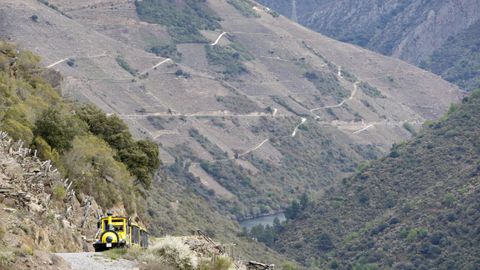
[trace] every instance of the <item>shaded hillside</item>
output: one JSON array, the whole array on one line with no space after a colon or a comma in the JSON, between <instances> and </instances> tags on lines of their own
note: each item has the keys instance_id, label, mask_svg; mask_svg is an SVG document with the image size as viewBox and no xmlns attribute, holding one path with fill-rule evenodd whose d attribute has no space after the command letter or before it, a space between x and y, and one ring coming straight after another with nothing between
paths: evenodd
<instances>
[{"instance_id":1,"label":"shaded hillside","mask_svg":"<svg viewBox=\"0 0 480 270\"><path fill-rule=\"evenodd\" d=\"M460 86L462 88L468 90L476 89L480 87L480 68L480 21L478 21L467 29L455 36L449 38L442 47L433 52L431 56L423 61L419 66L440 75L445 79Z\"/></svg>"},{"instance_id":2,"label":"shaded hillside","mask_svg":"<svg viewBox=\"0 0 480 270\"><path fill-rule=\"evenodd\" d=\"M62 94L76 100L93 103L109 114L114 114L128 123L130 130L137 138L150 138L158 143L165 174L154 178L151 192L147 192L148 202L147 212L154 225L152 230L155 234L180 233L198 227L227 240L240 231L236 219L280 211L294 198L306 191L316 193L345 175L353 174L358 164L376 158L386 152L394 142L406 139L424 120L441 116L458 96L458 89L434 75L400 61L327 38L304 28L251 1L237 0L179 1L75 0L7 0L0 7L0 34L42 55L45 66L60 71L65 77ZM243 245L243 249L255 257L264 247ZM166 10L179 16L165 16ZM196 24L184 24L189 18Z\"/></svg>"},{"instance_id":3,"label":"shaded hillside","mask_svg":"<svg viewBox=\"0 0 480 270\"><path fill-rule=\"evenodd\" d=\"M478 69L478 56L471 58L472 54L476 54L478 50L469 50L472 41L478 44L478 35L474 34L474 29L466 30L472 27L478 28L478 20L480 16L480 4L479 0L457 1L448 0L436 1L375 1L337 1L325 0L319 1L307 0L297 2L297 15L299 23L333 38L361 46L387 55L391 55L417 65L430 59L431 63L425 67L449 81L469 90L475 89L477 83L471 71ZM292 13L292 0L259 0L264 4L289 17ZM470 51L468 58L464 58L466 51ZM456 58L452 61L445 61L453 56Z\"/></svg>"},{"instance_id":4,"label":"shaded hillside","mask_svg":"<svg viewBox=\"0 0 480 270\"><path fill-rule=\"evenodd\" d=\"M336 187L329 190L325 196L314 206L303 212L300 217L289 224L276 245L277 249L308 264L322 268L343 269L474 269L480 267L478 243L479 239L480 197L480 140L480 92L476 91L466 98L459 107L453 105L448 114L438 121L426 123L424 129L410 141L394 146L388 156L372 163L352 178L346 178Z\"/></svg>"}]
</instances>

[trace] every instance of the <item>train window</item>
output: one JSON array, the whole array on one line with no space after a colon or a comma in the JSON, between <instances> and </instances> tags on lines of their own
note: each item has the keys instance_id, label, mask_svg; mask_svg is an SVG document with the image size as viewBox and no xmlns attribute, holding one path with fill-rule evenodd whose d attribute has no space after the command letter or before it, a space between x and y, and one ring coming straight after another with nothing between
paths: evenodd
<instances>
[{"instance_id":1,"label":"train window","mask_svg":"<svg viewBox=\"0 0 480 270\"><path fill-rule=\"evenodd\" d=\"M140 239L139 238L139 228L135 226L132 226L132 242L136 244L138 244Z\"/></svg>"},{"instance_id":2,"label":"train window","mask_svg":"<svg viewBox=\"0 0 480 270\"><path fill-rule=\"evenodd\" d=\"M123 224L118 225L116 224L113 225L115 231L119 232L123 232L124 228Z\"/></svg>"}]
</instances>

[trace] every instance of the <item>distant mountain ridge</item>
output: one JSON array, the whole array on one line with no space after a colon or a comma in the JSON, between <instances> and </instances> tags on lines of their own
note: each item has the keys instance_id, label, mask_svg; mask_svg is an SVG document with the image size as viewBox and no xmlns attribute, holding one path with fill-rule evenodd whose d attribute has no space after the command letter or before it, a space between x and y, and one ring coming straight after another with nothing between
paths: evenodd
<instances>
[{"instance_id":1,"label":"distant mountain ridge","mask_svg":"<svg viewBox=\"0 0 480 270\"><path fill-rule=\"evenodd\" d=\"M384 1L373 0L365 1L358 1L304 0L296 3L298 21L308 27L333 38L354 44L419 65L440 75L450 81L470 90L480 87L478 79L478 50L472 49L468 59L462 59L466 52L460 48L472 47L471 43L478 44L480 38L469 28L474 27L478 28L478 22L480 18L480 1L476 0L456 1L452 0L430 1L407 0L403 1L394 0ZM264 4L287 16L292 16L292 0L259 0ZM447 67L437 68L445 62L442 58L452 59ZM467 40L463 36L470 34Z\"/></svg>"}]
</instances>

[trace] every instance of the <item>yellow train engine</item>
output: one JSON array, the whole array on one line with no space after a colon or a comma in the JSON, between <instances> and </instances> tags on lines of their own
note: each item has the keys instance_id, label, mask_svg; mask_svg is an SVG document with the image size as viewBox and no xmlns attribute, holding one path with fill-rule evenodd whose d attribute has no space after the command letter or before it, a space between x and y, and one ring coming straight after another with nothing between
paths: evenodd
<instances>
[{"instance_id":1,"label":"yellow train engine","mask_svg":"<svg viewBox=\"0 0 480 270\"><path fill-rule=\"evenodd\" d=\"M135 247L148 248L148 231L143 227L137 223L133 222L129 217L119 216L115 216L109 211L106 216L99 218L97 225L98 230L96 234L93 246L96 252L103 251L114 248L128 248Z\"/></svg>"}]
</instances>

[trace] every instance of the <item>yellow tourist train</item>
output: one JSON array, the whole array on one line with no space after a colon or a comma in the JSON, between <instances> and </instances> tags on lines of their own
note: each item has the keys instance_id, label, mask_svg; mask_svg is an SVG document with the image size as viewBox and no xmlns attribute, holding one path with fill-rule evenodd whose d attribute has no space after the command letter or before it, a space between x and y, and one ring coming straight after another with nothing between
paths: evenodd
<instances>
[{"instance_id":1,"label":"yellow tourist train","mask_svg":"<svg viewBox=\"0 0 480 270\"><path fill-rule=\"evenodd\" d=\"M143 227L137 223L133 222L129 217L119 216L113 216L114 213L108 212L106 217L99 218L97 225L98 229L93 246L96 252L103 251L114 248L129 248L133 247L148 248L148 231Z\"/></svg>"}]
</instances>

